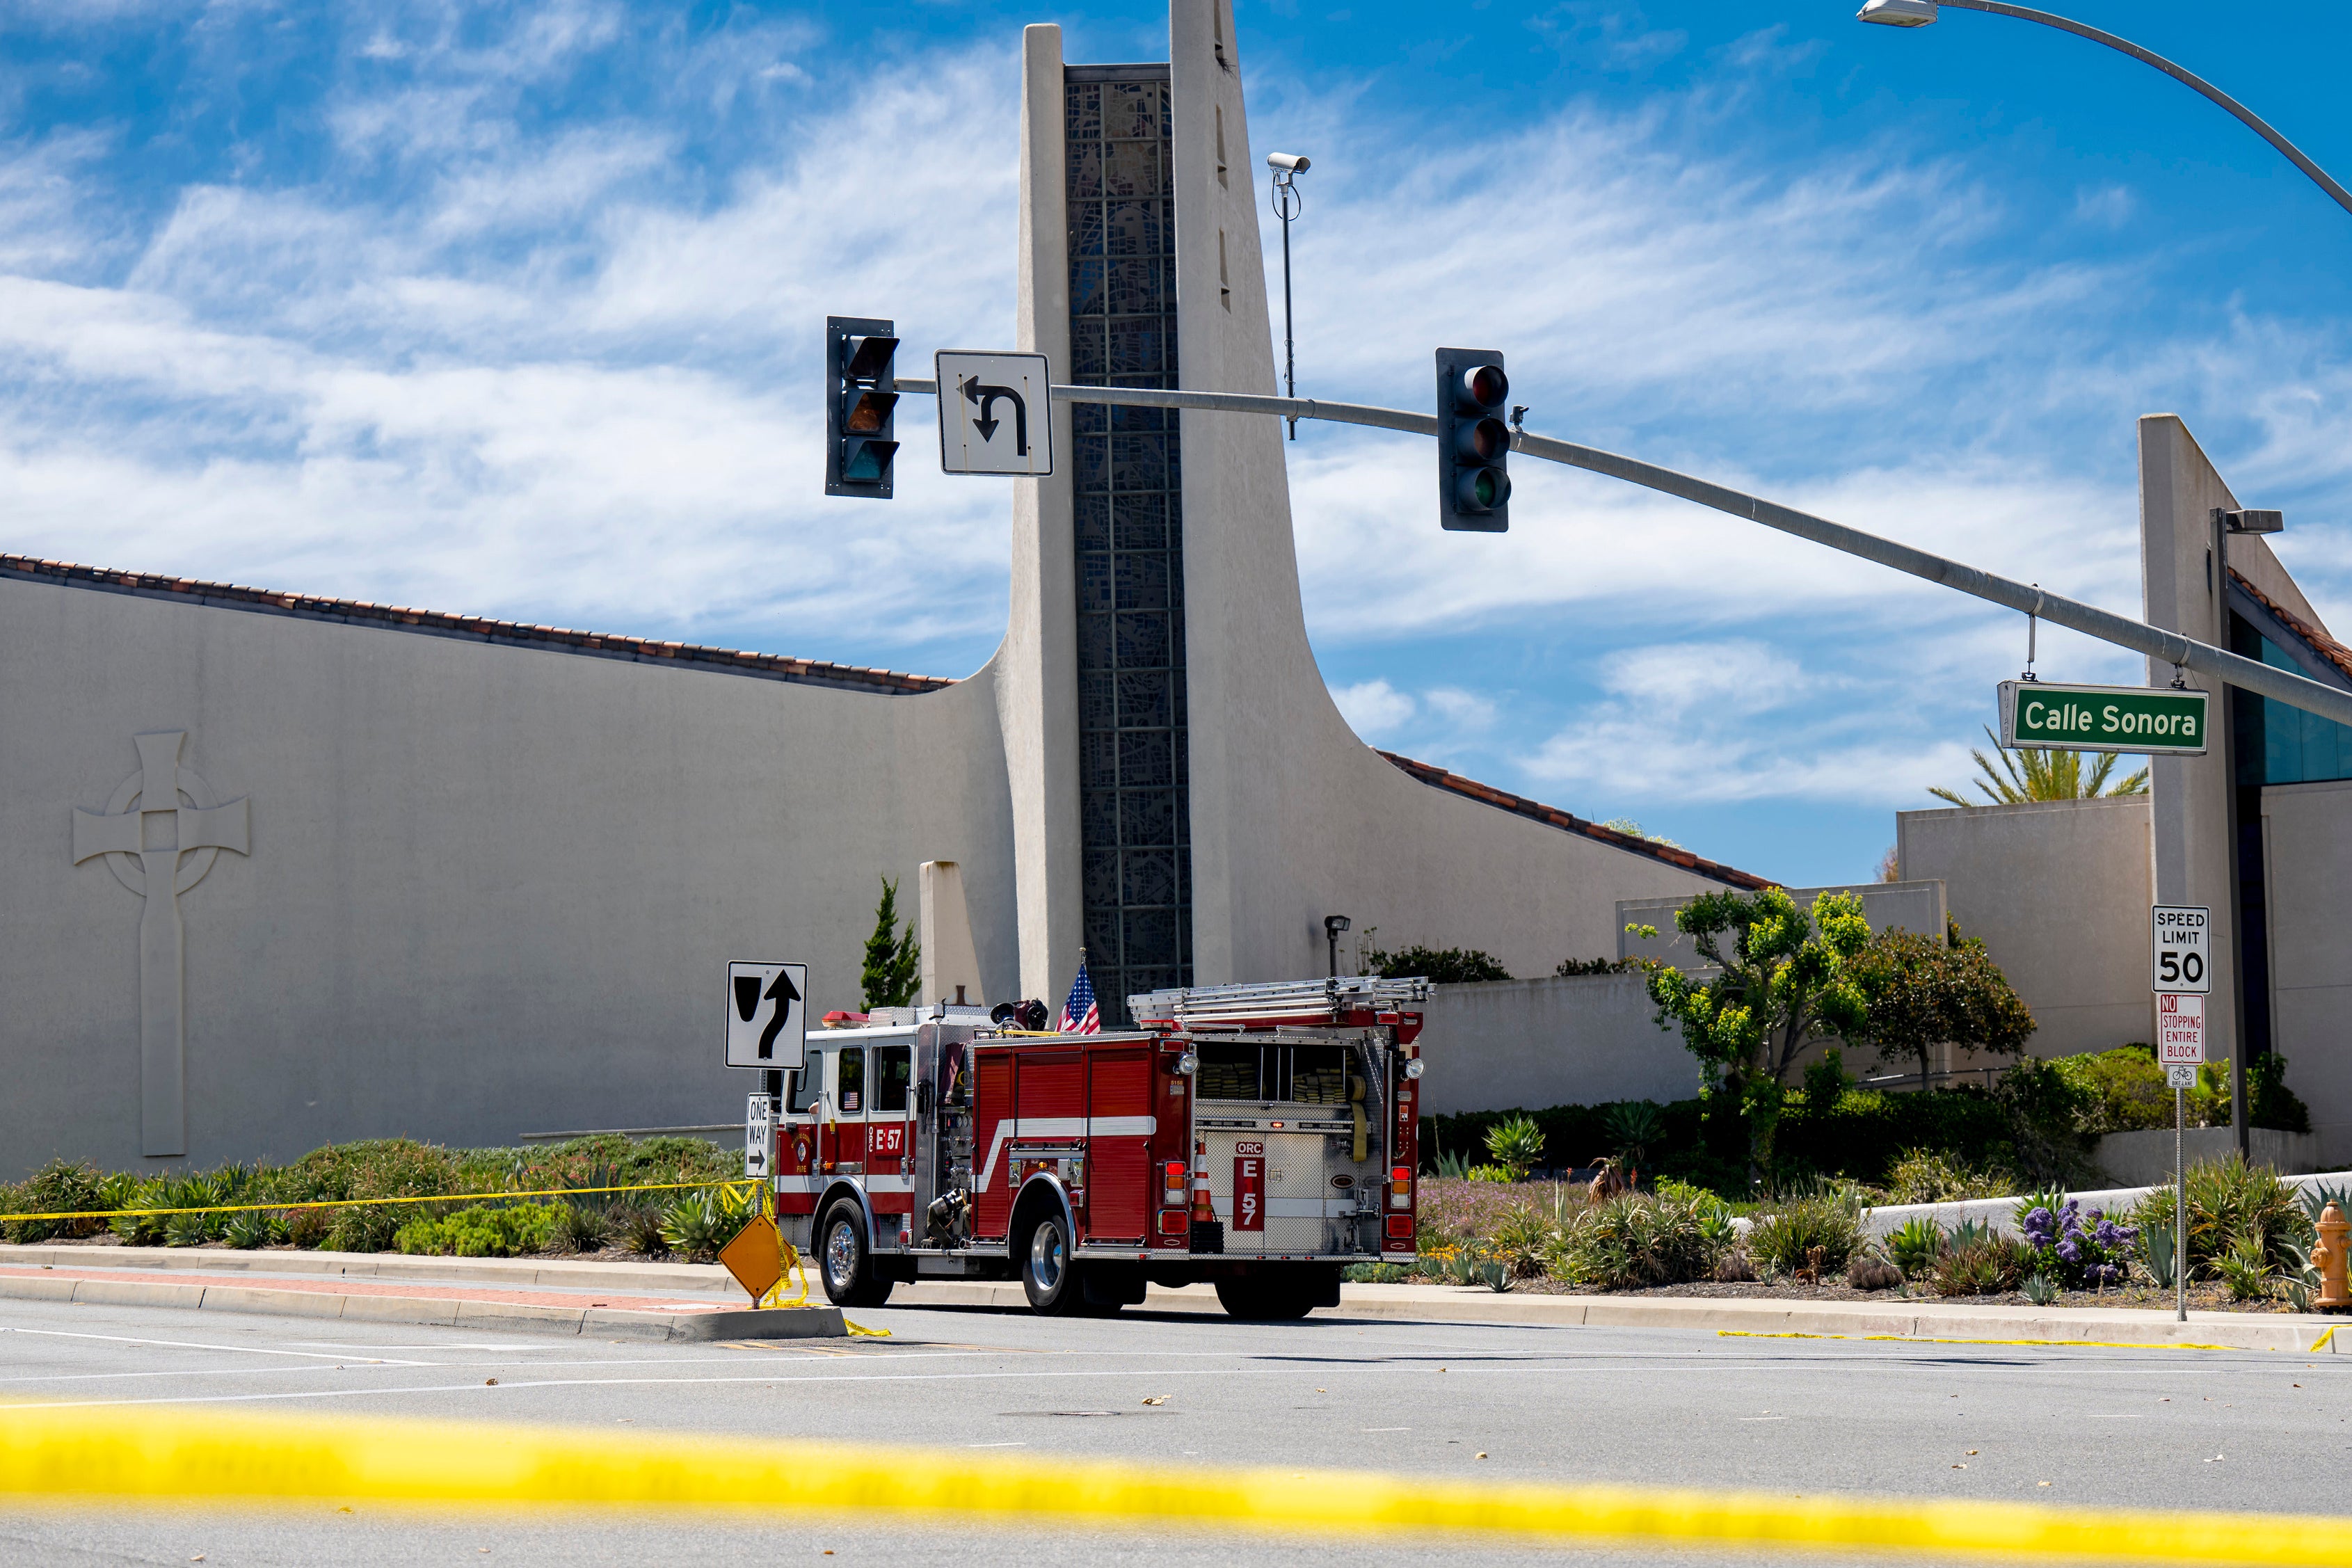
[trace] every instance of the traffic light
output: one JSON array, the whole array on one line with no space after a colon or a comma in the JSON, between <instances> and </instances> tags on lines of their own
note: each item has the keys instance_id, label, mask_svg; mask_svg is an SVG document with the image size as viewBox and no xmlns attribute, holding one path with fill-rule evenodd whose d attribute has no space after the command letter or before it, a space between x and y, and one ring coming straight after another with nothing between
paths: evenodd
<instances>
[{"instance_id":1,"label":"traffic light","mask_svg":"<svg viewBox=\"0 0 2352 1568\"><path fill-rule=\"evenodd\" d=\"M899 341L891 320L828 317L826 338L827 406L825 494L889 500L893 494L892 464L898 444L893 437L893 411L899 395L895 389L893 362Z\"/></svg>"},{"instance_id":2,"label":"traffic light","mask_svg":"<svg viewBox=\"0 0 2352 1568\"><path fill-rule=\"evenodd\" d=\"M1507 467L1511 434L1501 416L1510 390L1500 353L1495 352L1440 347L1435 353L1441 521L1444 529L1454 531L1507 531L1510 488Z\"/></svg>"}]
</instances>

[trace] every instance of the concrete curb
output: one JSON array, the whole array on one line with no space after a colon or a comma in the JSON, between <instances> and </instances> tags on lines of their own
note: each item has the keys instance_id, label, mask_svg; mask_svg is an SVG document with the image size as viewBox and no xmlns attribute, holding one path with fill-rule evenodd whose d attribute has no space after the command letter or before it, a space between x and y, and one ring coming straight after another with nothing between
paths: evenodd
<instances>
[{"instance_id":1,"label":"concrete curb","mask_svg":"<svg viewBox=\"0 0 2352 1568\"><path fill-rule=\"evenodd\" d=\"M2189 1344L2305 1353L2331 1329L2342 1324L2352 1340L2352 1318L2194 1312L2186 1325L2159 1310L2088 1308L2045 1313L2004 1305L1975 1307L1897 1300L1886 1302L1796 1302L1730 1299L1501 1294L1427 1287L1349 1285L1330 1318L1570 1328L1665 1328L1754 1334L1789 1334L2161 1346ZM1027 1310L1018 1284L929 1281L897 1287L888 1304L894 1308L971 1308ZM1209 1286L1149 1289L1140 1310L1223 1316L1223 1309ZM2332 1339L2322 1354L2339 1349Z\"/></svg>"},{"instance_id":2,"label":"concrete curb","mask_svg":"<svg viewBox=\"0 0 2352 1568\"><path fill-rule=\"evenodd\" d=\"M2332 1327L2344 1325L2352 1342L2352 1318L2196 1311L2185 1326L2162 1309L2080 1308L2044 1312L2014 1306L1923 1300L1826 1301L1504 1293L1431 1285L1345 1285L1337 1316L1389 1321L1558 1327L1672 1328L1715 1331L2147 1345L2200 1344L2305 1353ZM0 1246L0 1263L84 1269L189 1269L344 1275L428 1284L622 1289L653 1287L681 1298L739 1294L723 1269L714 1265L646 1264L553 1259L468 1259L323 1253L56 1247ZM455 1310L431 1298L320 1294L210 1281L179 1283L0 1278L0 1297L237 1310L409 1322L458 1322ZM837 1310L816 1307L832 1327L788 1329L782 1311L658 1312L478 1303L469 1321L490 1327L481 1312L514 1313L513 1324L550 1322L549 1331L682 1340L842 1334ZM888 1304L894 1309L955 1308L1027 1311L1025 1297L1017 1282L928 1280L896 1288ZM1150 1288L1141 1310L1223 1317L1213 1287ZM762 1325L762 1330L701 1328L722 1319ZM281 1305L290 1300L342 1307Z\"/></svg>"},{"instance_id":3,"label":"concrete curb","mask_svg":"<svg viewBox=\"0 0 2352 1568\"><path fill-rule=\"evenodd\" d=\"M25 1244L0 1244L0 1264L85 1268L120 1268L158 1271L184 1268L207 1272L249 1272L437 1281L463 1279L467 1282L622 1290L735 1290L732 1279L719 1265L541 1258L450 1258L394 1254L359 1254L303 1250L252 1250Z\"/></svg>"},{"instance_id":4,"label":"concrete curb","mask_svg":"<svg viewBox=\"0 0 2352 1568\"><path fill-rule=\"evenodd\" d=\"M0 1277L0 1298L222 1311L685 1342L720 1340L843 1337L847 1331L839 1310L829 1306L744 1310L663 1311L478 1301L445 1296L342 1295L199 1281L182 1282Z\"/></svg>"}]
</instances>

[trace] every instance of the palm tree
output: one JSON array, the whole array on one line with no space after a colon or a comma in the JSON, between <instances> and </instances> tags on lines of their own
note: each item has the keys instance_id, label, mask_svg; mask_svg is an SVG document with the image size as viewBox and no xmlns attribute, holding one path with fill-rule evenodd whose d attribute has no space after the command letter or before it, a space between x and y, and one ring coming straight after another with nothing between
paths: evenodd
<instances>
[{"instance_id":1,"label":"palm tree","mask_svg":"<svg viewBox=\"0 0 2352 1568\"><path fill-rule=\"evenodd\" d=\"M2085 778L2083 752L2027 748L2002 749L1988 725L1985 731L2000 754L2000 768L1980 750L1971 749L1972 757L1986 776L1972 783L1992 804L2015 804L2144 794L2148 790L2149 770L2145 766L2108 787L2108 779L2121 760L2122 752L2098 752ZM1930 794L1967 809L1979 805L1949 789L1930 785Z\"/></svg>"}]
</instances>

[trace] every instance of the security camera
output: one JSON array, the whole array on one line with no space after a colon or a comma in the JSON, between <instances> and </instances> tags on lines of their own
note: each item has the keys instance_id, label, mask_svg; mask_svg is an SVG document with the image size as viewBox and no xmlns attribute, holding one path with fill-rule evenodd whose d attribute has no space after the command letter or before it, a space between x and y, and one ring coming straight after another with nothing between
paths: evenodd
<instances>
[{"instance_id":1,"label":"security camera","mask_svg":"<svg viewBox=\"0 0 2352 1568\"><path fill-rule=\"evenodd\" d=\"M1282 173L1295 174L1307 171L1310 165L1310 159L1306 155L1277 153L1268 153L1265 161L1270 168Z\"/></svg>"}]
</instances>

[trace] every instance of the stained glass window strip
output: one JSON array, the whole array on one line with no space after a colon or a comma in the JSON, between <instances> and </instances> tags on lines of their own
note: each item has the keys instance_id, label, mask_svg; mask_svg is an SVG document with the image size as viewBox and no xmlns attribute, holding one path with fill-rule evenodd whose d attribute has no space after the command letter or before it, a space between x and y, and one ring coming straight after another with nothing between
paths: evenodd
<instances>
[{"instance_id":1,"label":"stained glass window strip","mask_svg":"<svg viewBox=\"0 0 2352 1568\"><path fill-rule=\"evenodd\" d=\"M1125 1023L1128 994L1192 983L1180 420L1175 412L1081 405L1074 405L1077 646L1082 806L1084 943L1107 1025ZM1171 388L1177 384L1175 269L1170 111L1165 67L1072 68L1066 79L1072 383Z\"/></svg>"}]
</instances>

